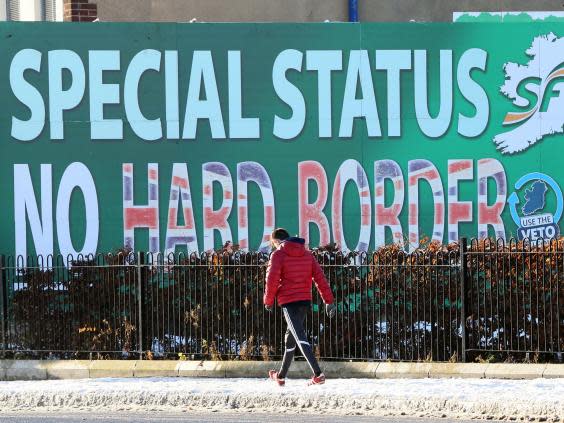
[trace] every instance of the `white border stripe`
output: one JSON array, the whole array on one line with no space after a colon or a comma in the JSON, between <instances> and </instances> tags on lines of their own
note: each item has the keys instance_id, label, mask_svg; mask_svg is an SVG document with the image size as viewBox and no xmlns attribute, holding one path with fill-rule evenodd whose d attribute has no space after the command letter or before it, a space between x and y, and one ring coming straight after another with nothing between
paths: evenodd
<instances>
[{"instance_id":1,"label":"white border stripe","mask_svg":"<svg viewBox=\"0 0 564 423\"><path fill-rule=\"evenodd\" d=\"M307 357L304 353L302 345L302 341L300 341L297 335L291 319L288 312L286 308L282 308L289 328L297 343L302 354L306 360L312 371L315 375L315 372L312 366Z\"/></svg>"}]
</instances>

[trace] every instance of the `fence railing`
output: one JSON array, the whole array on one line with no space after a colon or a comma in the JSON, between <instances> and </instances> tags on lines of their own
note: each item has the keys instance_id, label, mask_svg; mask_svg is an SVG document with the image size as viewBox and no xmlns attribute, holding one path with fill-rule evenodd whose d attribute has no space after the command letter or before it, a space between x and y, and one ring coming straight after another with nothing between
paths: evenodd
<instances>
[{"instance_id":1,"label":"fence railing","mask_svg":"<svg viewBox=\"0 0 564 423\"><path fill-rule=\"evenodd\" d=\"M467 277L466 294L468 307L466 324L469 336L468 354L492 351L501 351L507 354L524 352L528 353L547 354L560 353L558 357L561 361L564 347L564 239L547 242L525 243L512 240L506 244L502 242L472 242L464 262Z\"/></svg>"},{"instance_id":2,"label":"fence railing","mask_svg":"<svg viewBox=\"0 0 564 423\"><path fill-rule=\"evenodd\" d=\"M54 257L0 257L0 355L11 357L105 358L276 359L282 357L285 326L280 311L266 312L262 304L267 255L259 253L223 253L168 256L123 252L114 254L70 258ZM394 245L370 254L321 251L315 253L335 294L339 312L332 321L324 314L319 296L314 292L313 304L306 325L317 356L324 359L466 361L489 352L514 357L526 354L546 354L561 361L564 345L564 241L545 243L472 241L469 245L463 240L460 244L436 245L409 254Z\"/></svg>"}]
</instances>

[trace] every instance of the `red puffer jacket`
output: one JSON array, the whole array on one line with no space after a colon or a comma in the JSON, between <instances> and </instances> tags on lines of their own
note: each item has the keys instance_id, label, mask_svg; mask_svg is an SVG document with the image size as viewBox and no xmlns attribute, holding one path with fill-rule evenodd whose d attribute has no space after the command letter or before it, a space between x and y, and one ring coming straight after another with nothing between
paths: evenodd
<instances>
[{"instance_id":1,"label":"red puffer jacket","mask_svg":"<svg viewBox=\"0 0 564 423\"><path fill-rule=\"evenodd\" d=\"M267 271L265 291L263 301L265 305L273 306L276 297L279 305L300 301L312 300L312 277L324 302L329 305L335 301L328 283L319 264L311 252L305 249L303 238L290 238L284 241L281 245L271 256Z\"/></svg>"}]
</instances>

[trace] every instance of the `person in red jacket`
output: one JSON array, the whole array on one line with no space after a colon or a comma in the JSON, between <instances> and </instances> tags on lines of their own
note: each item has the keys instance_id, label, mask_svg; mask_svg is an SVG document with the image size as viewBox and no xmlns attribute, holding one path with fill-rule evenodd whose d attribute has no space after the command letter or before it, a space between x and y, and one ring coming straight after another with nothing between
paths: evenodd
<instances>
[{"instance_id":1,"label":"person in red jacket","mask_svg":"<svg viewBox=\"0 0 564 423\"><path fill-rule=\"evenodd\" d=\"M334 298L329 285L319 264L311 252L305 249L305 240L297 237L290 237L285 229L280 228L273 231L271 241L276 250L272 253L267 270L265 290L263 300L266 310L271 312L276 299L283 312L287 325L287 330L285 336L285 350L281 366L279 371L271 370L268 376L282 387L285 383L285 377L292 361L297 346L313 370L313 376L308 384L321 384L325 383L325 378L313 353L313 349L308 341L304 327L305 317L311 306L312 294L312 280L314 281L324 303L327 315L331 318L336 314L336 308Z\"/></svg>"}]
</instances>

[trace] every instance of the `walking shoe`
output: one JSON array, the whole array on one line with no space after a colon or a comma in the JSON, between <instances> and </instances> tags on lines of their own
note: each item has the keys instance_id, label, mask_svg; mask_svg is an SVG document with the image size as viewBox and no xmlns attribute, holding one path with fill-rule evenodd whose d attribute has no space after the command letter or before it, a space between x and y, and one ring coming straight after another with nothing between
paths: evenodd
<instances>
[{"instance_id":1,"label":"walking shoe","mask_svg":"<svg viewBox=\"0 0 564 423\"><path fill-rule=\"evenodd\" d=\"M274 370L270 370L269 373L269 378L274 381L280 386L284 386L285 384L285 379L283 378L279 378L278 376L278 372Z\"/></svg>"},{"instance_id":2,"label":"walking shoe","mask_svg":"<svg viewBox=\"0 0 564 423\"><path fill-rule=\"evenodd\" d=\"M308 383L308 385L317 385L324 384L325 382L325 376L322 372L319 376L315 376L315 374Z\"/></svg>"}]
</instances>

